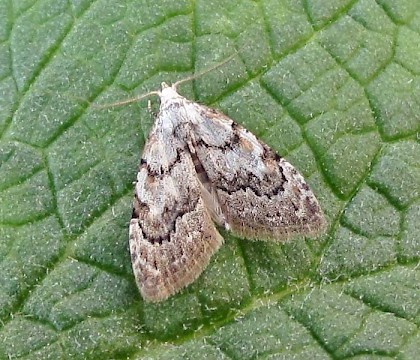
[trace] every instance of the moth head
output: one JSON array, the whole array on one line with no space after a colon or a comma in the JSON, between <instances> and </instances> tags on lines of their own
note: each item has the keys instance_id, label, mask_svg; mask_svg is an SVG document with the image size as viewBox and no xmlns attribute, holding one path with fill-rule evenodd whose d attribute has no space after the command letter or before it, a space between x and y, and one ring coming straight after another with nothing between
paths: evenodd
<instances>
[{"instance_id":1,"label":"moth head","mask_svg":"<svg viewBox=\"0 0 420 360\"><path fill-rule=\"evenodd\" d=\"M164 82L162 82L161 85L161 89L158 94L161 100L161 106L168 101L172 101L176 98L182 98L182 96L177 93L176 89L175 84L171 86Z\"/></svg>"}]
</instances>

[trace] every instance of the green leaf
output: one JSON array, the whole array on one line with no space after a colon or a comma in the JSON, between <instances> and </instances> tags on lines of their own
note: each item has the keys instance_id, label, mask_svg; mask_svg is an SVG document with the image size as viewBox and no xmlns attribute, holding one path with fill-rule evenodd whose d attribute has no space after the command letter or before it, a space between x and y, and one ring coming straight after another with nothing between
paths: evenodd
<instances>
[{"instance_id":1,"label":"green leaf","mask_svg":"<svg viewBox=\"0 0 420 360\"><path fill-rule=\"evenodd\" d=\"M351 0L177 1L103 1L27 0L0 2L0 298L0 359L49 359L68 358L158 359L345 358L417 358L420 345L420 224L420 6L417 0ZM182 86L180 92L187 97L223 111L286 157L303 173L319 199L329 221L328 231L321 239L299 239L283 244L247 241L223 232L226 242L196 282L161 304L144 304L134 283L127 243L133 182L144 142L153 121L147 109L147 100L118 107L98 107L158 89L161 81L172 82L220 63L236 51L234 59Z\"/></svg>"}]
</instances>

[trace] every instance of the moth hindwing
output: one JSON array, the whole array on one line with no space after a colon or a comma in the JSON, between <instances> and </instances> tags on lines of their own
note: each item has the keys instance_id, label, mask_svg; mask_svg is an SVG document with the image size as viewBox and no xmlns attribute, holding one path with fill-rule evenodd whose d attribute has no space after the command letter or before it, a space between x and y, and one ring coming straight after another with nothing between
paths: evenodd
<instances>
[{"instance_id":1,"label":"moth hindwing","mask_svg":"<svg viewBox=\"0 0 420 360\"><path fill-rule=\"evenodd\" d=\"M324 215L314 195L298 171L250 132L220 112L188 100L177 93L175 86L169 86L163 83L161 90L157 92L160 98L160 109L143 151L135 189L134 207L129 231L130 247L133 269L136 281L144 300L156 302L164 300L192 282L200 275L223 242L216 225L223 227L240 236L253 239L281 241L296 235L314 236L322 232L325 226Z\"/></svg>"}]
</instances>

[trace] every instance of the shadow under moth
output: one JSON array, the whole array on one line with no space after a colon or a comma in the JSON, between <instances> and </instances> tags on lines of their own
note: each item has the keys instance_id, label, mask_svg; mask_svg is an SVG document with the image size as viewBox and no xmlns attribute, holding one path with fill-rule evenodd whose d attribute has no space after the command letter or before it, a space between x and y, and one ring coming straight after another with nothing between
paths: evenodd
<instances>
[{"instance_id":1,"label":"shadow under moth","mask_svg":"<svg viewBox=\"0 0 420 360\"><path fill-rule=\"evenodd\" d=\"M220 112L188 100L177 93L176 86L162 83L161 91L153 92L160 97L160 109L143 151L135 187L135 195L132 218L129 229L129 239L133 270L138 287L144 300L154 302L163 301L194 281L207 266L211 257L224 242L216 226L222 227L241 237L259 240L282 241L297 235L314 236L322 232L325 227L325 218L316 198L304 179L294 167L250 132Z\"/></svg>"}]
</instances>

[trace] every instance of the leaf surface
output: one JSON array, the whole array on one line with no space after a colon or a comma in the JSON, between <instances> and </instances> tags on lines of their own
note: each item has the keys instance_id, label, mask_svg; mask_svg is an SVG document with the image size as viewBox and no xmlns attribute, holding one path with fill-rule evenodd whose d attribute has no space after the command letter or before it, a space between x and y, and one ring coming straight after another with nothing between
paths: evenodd
<instances>
[{"instance_id":1,"label":"leaf surface","mask_svg":"<svg viewBox=\"0 0 420 360\"><path fill-rule=\"evenodd\" d=\"M0 274L0 358L47 359L67 358L162 359L237 359L416 358L420 344L420 277L419 273L420 241L420 6L416 0L252 1L102 1L27 0L0 4ZM143 144L153 121L145 100L120 107L98 107L158 89L160 82L173 82L217 64L236 52L234 59L180 87L184 96L225 112L287 158L308 180L328 218L329 230L321 239L299 239L283 244L247 241L223 232L226 242L197 281L177 295L160 304L144 304L134 283L127 243L133 183Z\"/></svg>"}]
</instances>

